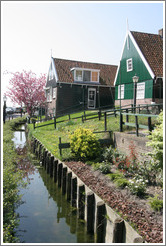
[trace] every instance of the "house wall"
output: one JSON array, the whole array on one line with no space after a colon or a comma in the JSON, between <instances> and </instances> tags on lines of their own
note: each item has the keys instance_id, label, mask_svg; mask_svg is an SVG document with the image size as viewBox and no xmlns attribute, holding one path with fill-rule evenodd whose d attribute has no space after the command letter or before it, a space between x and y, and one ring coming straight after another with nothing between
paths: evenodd
<instances>
[{"instance_id":1,"label":"house wall","mask_svg":"<svg viewBox=\"0 0 166 246\"><path fill-rule=\"evenodd\" d=\"M153 96L153 79L148 71L139 54L132 42L129 36L128 38L129 46L127 43L127 38L124 48L120 64L120 66L119 70L115 84L115 105L119 105L119 102L117 102L118 98L118 85L123 84L125 84L124 96L125 102L127 99L129 100L133 99L133 94L134 88L133 81L132 77L135 75L139 76L139 82L145 82L145 99L143 103L147 103L145 102L147 98L152 98ZM132 71L127 72L127 65L126 61L131 58L132 58L133 67Z\"/></svg>"},{"instance_id":2,"label":"house wall","mask_svg":"<svg viewBox=\"0 0 166 246\"><path fill-rule=\"evenodd\" d=\"M57 95L56 110L56 114L57 116L63 114L76 112L81 110L88 109L88 89L91 88L96 89L96 108L102 108L113 107L114 105L114 88L112 88L112 90L108 87L99 86L91 85L81 85L69 84L61 83L57 88ZM49 104L50 108L55 105L55 101Z\"/></svg>"}]
</instances>

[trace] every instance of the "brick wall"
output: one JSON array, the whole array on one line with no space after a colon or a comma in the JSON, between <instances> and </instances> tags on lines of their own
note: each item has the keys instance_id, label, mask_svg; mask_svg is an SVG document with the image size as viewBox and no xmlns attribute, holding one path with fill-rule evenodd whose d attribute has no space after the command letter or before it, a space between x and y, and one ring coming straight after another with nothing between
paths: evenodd
<instances>
[{"instance_id":1,"label":"brick wall","mask_svg":"<svg viewBox=\"0 0 166 246\"><path fill-rule=\"evenodd\" d=\"M151 152L152 150L151 148L146 146L146 141L147 143L148 139L147 137L137 137L136 135L132 134L132 135L130 134L118 132L114 132L113 136L113 140L116 148L121 152L127 155L131 154L130 153L130 145L135 146L135 148L138 158L140 161L144 161L148 159L148 157L144 157L146 156L142 155L148 152Z\"/></svg>"}]
</instances>

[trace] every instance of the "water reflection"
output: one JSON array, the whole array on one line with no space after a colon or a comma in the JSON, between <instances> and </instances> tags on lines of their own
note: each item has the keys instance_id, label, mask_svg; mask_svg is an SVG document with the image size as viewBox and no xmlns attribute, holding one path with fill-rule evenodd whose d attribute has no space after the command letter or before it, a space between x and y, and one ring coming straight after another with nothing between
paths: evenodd
<instances>
[{"instance_id":1,"label":"water reflection","mask_svg":"<svg viewBox=\"0 0 166 246\"><path fill-rule=\"evenodd\" d=\"M85 224L77 219L77 212L71 207L69 202L67 202L66 197L62 193L60 188L54 182L43 168L38 168L33 165L33 160L29 159L26 148L25 143L25 132L19 135L17 131L14 138L16 142L18 157L18 166L20 169L25 171L25 179L29 178L28 179L29 183L26 187L20 190L20 194L23 195L23 199L24 203L17 208L15 212L19 215L20 221L16 234L19 238L21 242L28 243L94 243L94 236L86 233Z\"/></svg>"}]
</instances>

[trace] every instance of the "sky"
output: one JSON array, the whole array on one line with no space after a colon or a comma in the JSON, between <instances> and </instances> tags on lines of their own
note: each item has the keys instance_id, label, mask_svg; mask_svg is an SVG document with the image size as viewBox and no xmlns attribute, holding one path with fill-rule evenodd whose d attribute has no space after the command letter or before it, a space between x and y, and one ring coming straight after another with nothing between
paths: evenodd
<instances>
[{"instance_id":1,"label":"sky","mask_svg":"<svg viewBox=\"0 0 166 246\"><path fill-rule=\"evenodd\" d=\"M114 65L118 65L121 55L126 32L128 25L129 30L134 31L144 32L157 34L159 29L163 28L165 15L163 5L165 1L122 2L114 1L85 2L41 1L1 1L1 101L9 83L10 75L5 72L15 72L24 70L28 71L30 70L39 75L48 72L51 57L68 59ZM7 102L7 106L13 105L8 97Z\"/></svg>"}]
</instances>

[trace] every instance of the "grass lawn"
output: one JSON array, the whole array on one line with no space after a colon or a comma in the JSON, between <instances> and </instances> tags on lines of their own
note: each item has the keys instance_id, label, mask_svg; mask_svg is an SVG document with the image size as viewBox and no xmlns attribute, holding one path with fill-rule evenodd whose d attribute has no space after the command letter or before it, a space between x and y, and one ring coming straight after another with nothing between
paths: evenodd
<instances>
[{"instance_id":1,"label":"grass lawn","mask_svg":"<svg viewBox=\"0 0 166 246\"><path fill-rule=\"evenodd\" d=\"M83 123L81 118L77 119L72 119L77 117L83 115L83 112L80 112L73 115L71 115L71 119L70 120L68 115L62 117L57 119L57 121L67 120L67 121L59 123L57 123L56 128L55 130L54 125L54 124L51 125L33 129L33 124L29 124L28 126L30 130L30 136L33 136L32 135L42 142L47 149L55 156L60 159L61 159L59 152L58 143L59 145L59 137L61 137L62 143L69 142L69 135L73 133L76 129L81 127L83 128L90 129L93 131L104 131L104 118L103 116L99 122L99 118L95 119L88 120ZM119 131L119 116L115 117L116 116L108 116L107 119L107 130L115 132L115 131ZM70 154L70 149L63 149L63 158L68 158ZM139 117L139 123L147 125L147 118L145 117ZM96 135L98 139L106 137L106 133L97 133ZM52 123L55 121L51 120L49 121L35 124L37 126ZM130 122L134 122L134 117L130 117ZM90 112L89 111L85 113L93 113L95 111L91 112ZM155 119L152 119L153 124L154 123ZM126 127L124 126L124 130L126 130ZM132 129L131 127L128 129ZM125 121L125 116L124 119Z\"/></svg>"}]
</instances>

